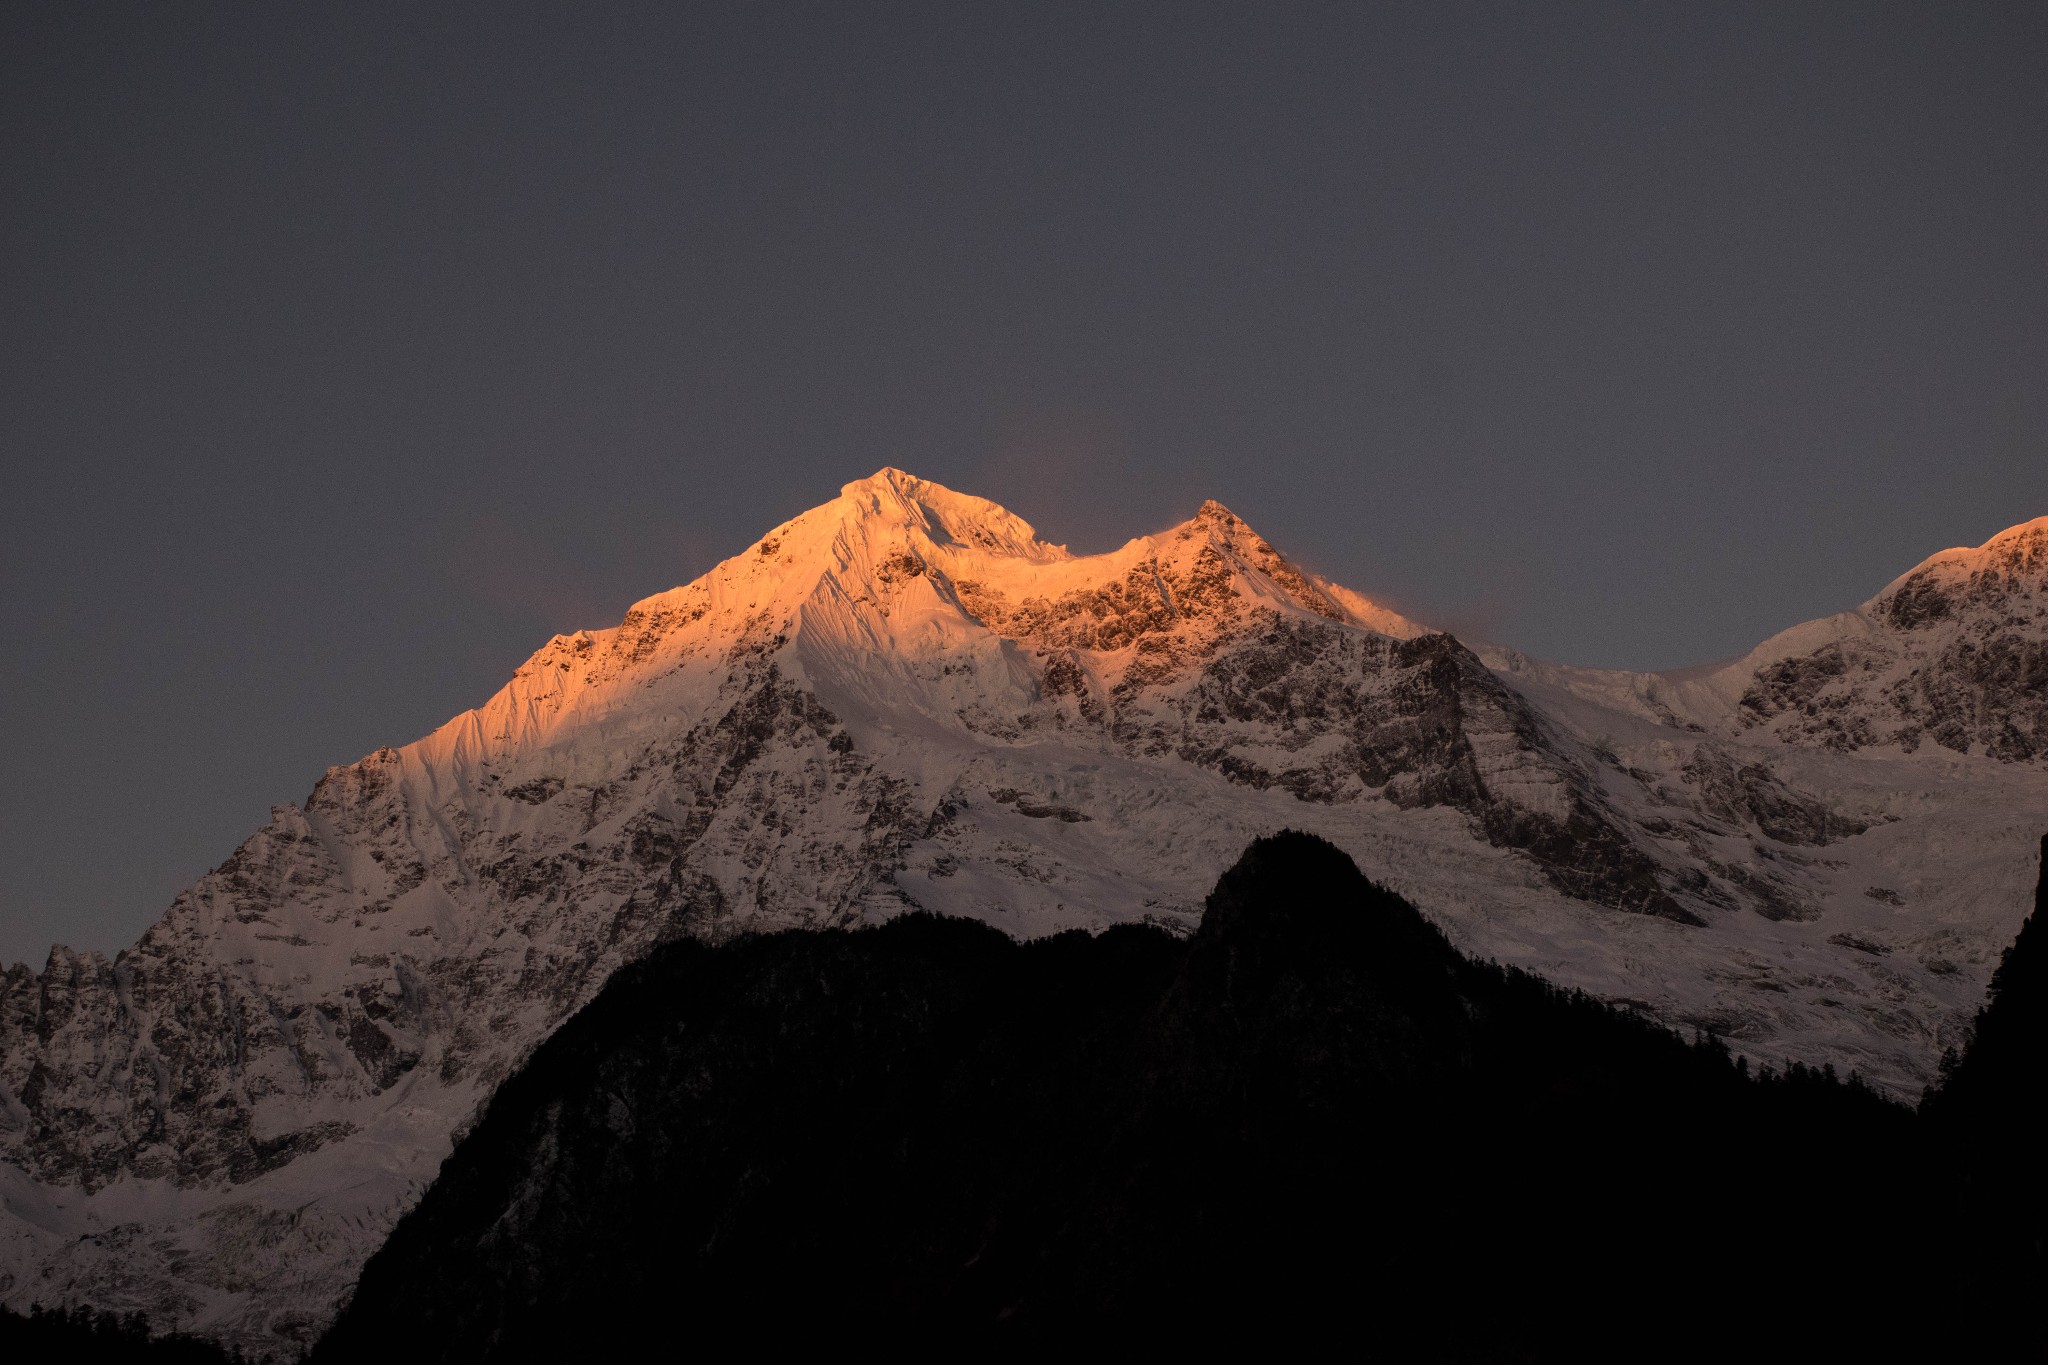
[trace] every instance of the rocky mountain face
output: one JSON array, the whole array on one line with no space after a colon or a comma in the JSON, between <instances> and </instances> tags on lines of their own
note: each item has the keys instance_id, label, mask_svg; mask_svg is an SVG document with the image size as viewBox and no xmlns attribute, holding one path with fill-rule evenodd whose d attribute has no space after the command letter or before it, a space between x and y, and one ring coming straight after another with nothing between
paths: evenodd
<instances>
[{"instance_id":1,"label":"rocky mountain face","mask_svg":"<svg viewBox=\"0 0 2048 1365\"><path fill-rule=\"evenodd\" d=\"M1882 745L1912 754L1923 744L2022 764L2048 755L2048 517L2009 530L1975 551L1951 551L1922 563L1859 611L1839 620L1833 638L1786 655L1753 670L1739 700L1740 721L1786 742L1849 751Z\"/></svg>"},{"instance_id":2,"label":"rocky mountain face","mask_svg":"<svg viewBox=\"0 0 2048 1365\"><path fill-rule=\"evenodd\" d=\"M301 807L286 807L117 958L55 949L41 973L16 965L0 985L0 1299L86 1301L253 1346L309 1340L496 1085L617 969L669 939L878 922L915 907L983 920L1020 939L1137 920L1188 933L1216 876L1254 836L1293 826L1323 835L1429 914L1457 945L1784 1060L1831 1061L1900 1092L1915 1092L1973 1008L2018 915L2033 840L2048 820L2048 763L2042 757L2041 522L1928 562L1860 612L1788 633L1730 671L1660 677L1571 670L1463 645L1298 568L1220 505L1106 555L1075 557L996 505L888 469L775 530L695 582L637 603L618 627L555 638L490 701L416 742L331 771ZM1810 687L1783 670L1834 649L1843 667Z\"/></svg>"}]
</instances>

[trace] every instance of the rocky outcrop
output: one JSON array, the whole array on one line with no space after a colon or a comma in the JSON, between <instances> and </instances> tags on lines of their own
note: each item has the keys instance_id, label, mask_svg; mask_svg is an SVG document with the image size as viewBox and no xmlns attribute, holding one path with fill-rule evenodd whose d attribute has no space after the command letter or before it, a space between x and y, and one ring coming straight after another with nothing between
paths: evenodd
<instances>
[{"instance_id":1,"label":"rocky outcrop","mask_svg":"<svg viewBox=\"0 0 2048 1365\"><path fill-rule=\"evenodd\" d=\"M1702 743L1680 770L1683 781L1697 789L1699 808L1710 817L1787 845L1820 847L1863 833L1872 822L1837 810L1820 797L1794 790L1761 760L1741 761L1721 746Z\"/></svg>"}]
</instances>

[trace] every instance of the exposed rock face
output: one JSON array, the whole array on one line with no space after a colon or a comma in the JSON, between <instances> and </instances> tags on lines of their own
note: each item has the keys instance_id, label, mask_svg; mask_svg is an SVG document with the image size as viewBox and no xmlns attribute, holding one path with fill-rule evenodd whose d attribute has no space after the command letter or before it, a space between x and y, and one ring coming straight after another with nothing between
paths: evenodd
<instances>
[{"instance_id":1,"label":"exposed rock face","mask_svg":"<svg viewBox=\"0 0 2048 1365\"><path fill-rule=\"evenodd\" d=\"M1445 806L1461 811L1489 844L1526 853L1560 892L1592 903L1698 924L1703 922L1664 892L1655 864L1618 825L1582 767L1556 739L1547 739L1533 710L1453 637L1432 634L1401 641L1317 622L1275 618L1205 663L1182 687L1130 690L1116 700L1111 728L1128 750L1175 755L1249 787L1281 787L1299 800L1330 804L1380 797L1403 809Z\"/></svg>"},{"instance_id":2,"label":"exposed rock face","mask_svg":"<svg viewBox=\"0 0 2048 1365\"><path fill-rule=\"evenodd\" d=\"M983 621L1031 646L1044 662L1039 687L1068 724L1104 727L1118 750L1135 759L1179 758L1246 787L1282 789L1298 800L1327 804L1383 799L1400 808L1449 807L1468 815L1474 832L1495 846L1525 852L1560 891L1587 901L1690 923L1702 922L1663 892L1654 863L1616 825L1578 764L1545 736L1534 711L1453 637L1408 630L1394 636L1370 630L1219 503L1211 502L1117 581L1017 603L977 582L958 584L959 599Z\"/></svg>"},{"instance_id":3,"label":"exposed rock face","mask_svg":"<svg viewBox=\"0 0 2048 1365\"><path fill-rule=\"evenodd\" d=\"M110 1242L58 1246L28 1230L30 1260L0 1269L10 1301L95 1285L94 1300L274 1348L315 1331L406 1194L425 1182L462 1116L617 967L666 934L721 934L737 923L846 923L893 864L912 824L899 780L874 772L811 695L756 659L734 668L707 715L598 781L525 773L508 782L483 762L452 786L417 750L382 752L327 776L302 808L286 807L117 960L57 950L40 976L16 966L0 986L0 1072L8 1102L0 1136L8 1161L44 1184L86 1196L160 1186L264 1224L277 1205L313 1205L248 1243L178 1220L200 1243L188 1248L113 1212ZM339 1177L292 1167L332 1142L385 1145L393 1115L403 1116L399 1153L377 1152ZM318 1207L337 1179L373 1192L371 1209Z\"/></svg>"},{"instance_id":4,"label":"exposed rock face","mask_svg":"<svg viewBox=\"0 0 2048 1365\"><path fill-rule=\"evenodd\" d=\"M57 949L42 972L10 968L0 986L0 1299L84 1300L268 1350L315 1332L484 1097L615 970L667 938L879 921L912 906L980 918L1020 937L1141 920L1186 933L1217 874L1256 835L1292 825L1323 834L1438 919L1458 944L1781 1056L1853 1066L1898 1089L1918 1089L2012 929L1998 899L2008 860L2025 857L2048 777L1983 741L1966 767L1930 778L1894 747L1884 763L1812 749L1791 716L1750 725L1635 699L1637 683L1587 682L1597 698L1507 669L1293 565L1220 505L1104 556L1074 557L995 505L887 470L781 527L694 583L637 603L618 627L553 639L493 699L418 742L336 769L181 897L137 945L112 958ZM1991 648L1951 577L1890 596L1946 649ZM2030 736L2031 672L1985 672L1972 732Z\"/></svg>"},{"instance_id":5,"label":"exposed rock face","mask_svg":"<svg viewBox=\"0 0 2048 1365\"><path fill-rule=\"evenodd\" d=\"M1823 846L1864 832L1871 822L1834 810L1819 797L1794 791L1762 761L1740 762L1719 745L1701 744L1680 771L1684 780L1698 789L1701 811L1736 827L1747 827L1765 837L1790 846Z\"/></svg>"}]
</instances>

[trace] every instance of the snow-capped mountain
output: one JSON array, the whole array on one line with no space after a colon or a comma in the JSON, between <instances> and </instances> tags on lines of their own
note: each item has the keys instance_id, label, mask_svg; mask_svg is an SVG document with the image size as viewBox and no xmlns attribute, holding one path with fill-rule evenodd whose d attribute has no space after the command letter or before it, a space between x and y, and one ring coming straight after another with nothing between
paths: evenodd
<instances>
[{"instance_id":1,"label":"snow-capped mountain","mask_svg":"<svg viewBox=\"0 0 2048 1365\"><path fill-rule=\"evenodd\" d=\"M1729 664L1658 675L1572 669L1502 655L1493 661L1666 724L1845 752L1916 753L1923 745L2019 764L2048 757L2048 516L2007 529L1979 547L1948 550L1931 556L1856 610L1794 626Z\"/></svg>"},{"instance_id":2,"label":"snow-capped mountain","mask_svg":"<svg viewBox=\"0 0 2048 1365\"><path fill-rule=\"evenodd\" d=\"M2048 808L2048 518L1926 562L1858 611L1786 632L1734 666L1672 676L1598 673L1471 649L1296 567L1222 506L1103 556L1073 556L997 505L887 469L780 527L695 582L637 603L617 627L555 638L490 701L416 742L329 772L302 807L285 807L118 958L55 949L42 972L15 966L0 990L0 1298L16 1306L78 1298L253 1345L305 1339L319 1328L482 1098L618 966L667 936L876 921L911 907L982 918L1022 937L1136 919L1189 927L1215 878L1255 835L1291 826L1324 835L1435 918L1461 947L1728 1037L1758 1057L1830 1061L1910 1094L1978 1003L1994 957L2016 928Z\"/></svg>"}]
</instances>

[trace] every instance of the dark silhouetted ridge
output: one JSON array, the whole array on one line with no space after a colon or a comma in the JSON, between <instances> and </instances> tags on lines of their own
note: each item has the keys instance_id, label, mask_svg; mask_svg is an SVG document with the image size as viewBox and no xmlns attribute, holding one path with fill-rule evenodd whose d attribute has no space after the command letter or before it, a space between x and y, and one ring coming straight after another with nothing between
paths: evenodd
<instances>
[{"instance_id":1,"label":"dark silhouetted ridge","mask_svg":"<svg viewBox=\"0 0 2048 1365\"><path fill-rule=\"evenodd\" d=\"M2033 909L1994 974L1985 1004L1975 1018L1970 1045L1961 1055L1944 1059L1944 1078L1924 1104L1939 1165L1939 1193L1951 1209L1957 1249L1949 1264L1954 1280L1953 1329L1959 1339L1987 1330L1997 1348L2009 1348L2014 1336L2025 1336L2027 1359L2048 1360L2048 1321L2044 1321L2044 1298L2048 1298L2048 1174L2045 1170L2044 1089L2048 1089L2048 837L2043 837L2041 874Z\"/></svg>"},{"instance_id":2,"label":"dark silhouetted ridge","mask_svg":"<svg viewBox=\"0 0 2048 1365\"><path fill-rule=\"evenodd\" d=\"M1947 1064L1942 1085L1930 1099L1931 1112L1949 1114L1988 1133L2011 1132L2032 1126L2039 1115L2039 1090L2048 1083L2048 836L2042 840L2042 879L2037 887L2034 906L1993 975L1984 1007L1977 1013L1968 1052Z\"/></svg>"},{"instance_id":3,"label":"dark silhouetted ridge","mask_svg":"<svg viewBox=\"0 0 2048 1365\"><path fill-rule=\"evenodd\" d=\"M981 925L914 914L876 928L673 944L620 973L500 1090L422 1201L373 1260L316 1361L570 1359L807 1343L1040 1347L1336 1343L1349 1355L1393 1359L1841 1358L1937 1349L1956 1326L1928 1257L1945 1235L1940 1201L1924 1198L1918 1121L1860 1085L1801 1068L1753 1076L1713 1039L1692 1041L1533 977L1461 958L1434 927L1323 841L1290 833L1256 842L1218 884L1192 939L1134 926L1018 944ZM2017 1010L2029 958L2015 950L1992 1010Z\"/></svg>"},{"instance_id":4,"label":"dark silhouetted ridge","mask_svg":"<svg viewBox=\"0 0 2048 1365\"><path fill-rule=\"evenodd\" d=\"M150 1336L146 1320L140 1313L123 1316L84 1307L46 1309L37 1304L26 1314L0 1308L0 1360L24 1363L60 1362L64 1365L241 1365L245 1357L230 1353L211 1342L184 1335Z\"/></svg>"}]
</instances>

